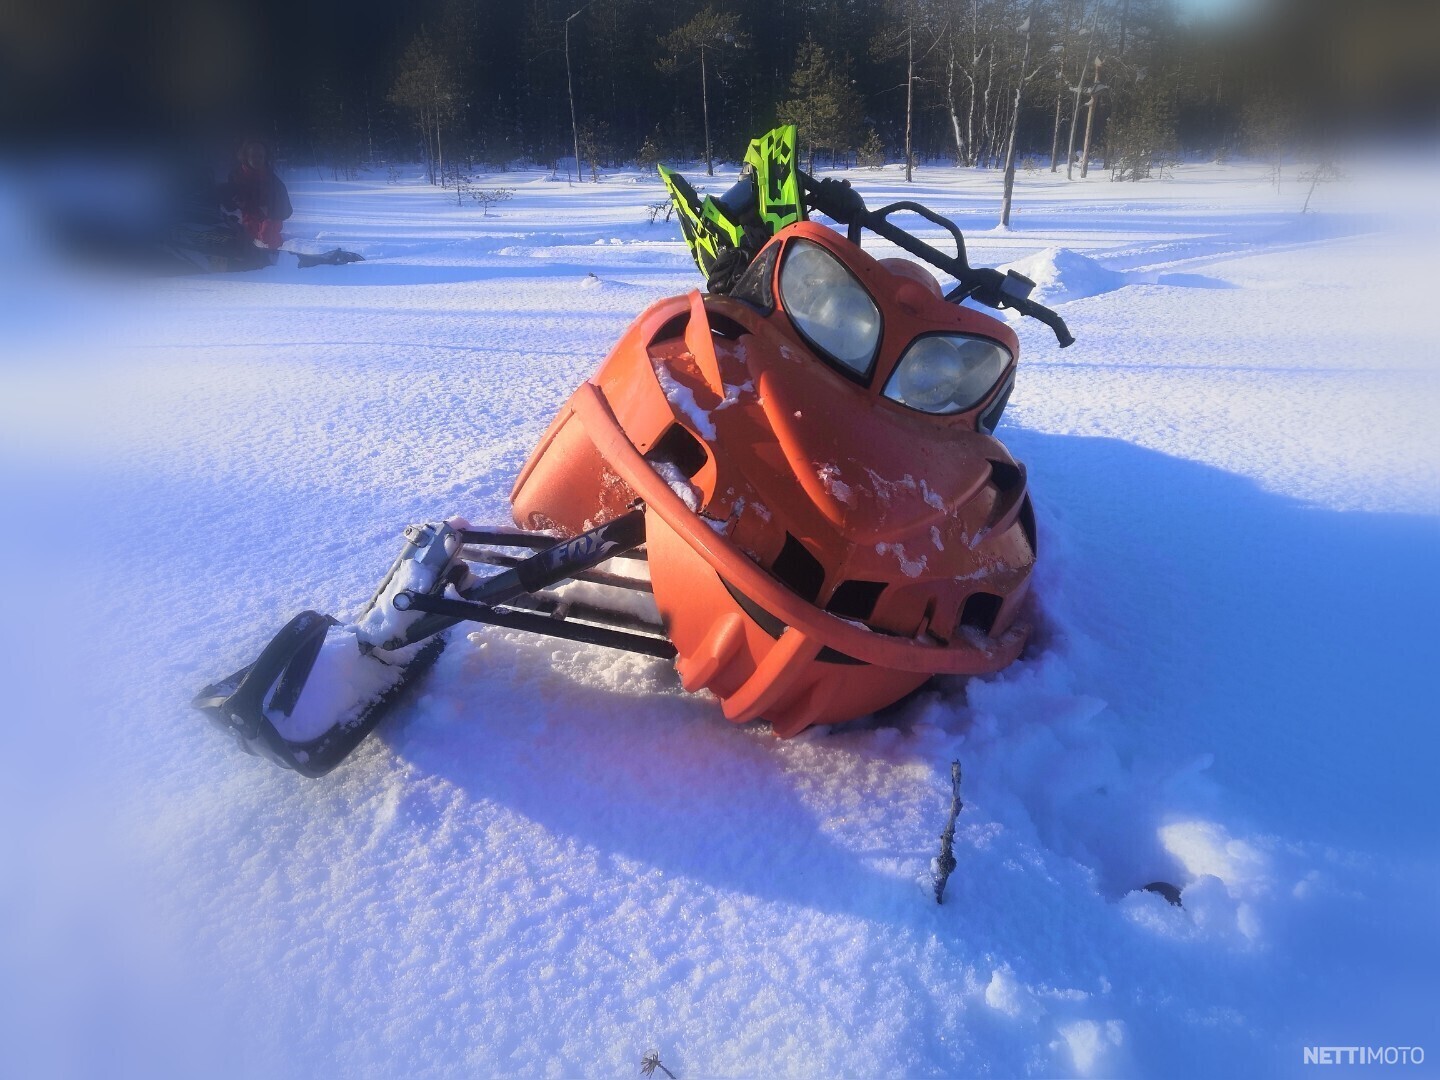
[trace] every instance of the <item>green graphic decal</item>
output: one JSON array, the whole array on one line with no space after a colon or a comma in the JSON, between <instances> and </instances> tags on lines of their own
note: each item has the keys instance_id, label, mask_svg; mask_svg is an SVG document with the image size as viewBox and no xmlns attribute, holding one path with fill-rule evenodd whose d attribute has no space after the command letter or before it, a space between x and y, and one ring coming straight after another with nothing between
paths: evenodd
<instances>
[{"instance_id":1,"label":"green graphic decal","mask_svg":"<svg viewBox=\"0 0 1440 1080\"><path fill-rule=\"evenodd\" d=\"M743 228L737 223L730 220L718 203L708 195L702 199L680 174L663 166L657 166L659 173L676 208L683 235L691 253L702 273L708 276L715 261L725 249L738 246L743 236Z\"/></svg>"},{"instance_id":2,"label":"green graphic decal","mask_svg":"<svg viewBox=\"0 0 1440 1080\"><path fill-rule=\"evenodd\" d=\"M784 125L769 132L752 142L746 152L745 163L754 169L759 202L759 216L772 235L787 226L805 219L796 171L796 129L794 125Z\"/></svg>"}]
</instances>

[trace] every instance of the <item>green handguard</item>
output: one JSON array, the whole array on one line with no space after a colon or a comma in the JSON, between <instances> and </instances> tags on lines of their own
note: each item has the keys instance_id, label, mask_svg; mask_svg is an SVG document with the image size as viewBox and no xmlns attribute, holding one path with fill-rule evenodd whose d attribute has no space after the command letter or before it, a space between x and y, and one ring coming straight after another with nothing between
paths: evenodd
<instances>
[{"instance_id":1,"label":"green handguard","mask_svg":"<svg viewBox=\"0 0 1440 1080\"><path fill-rule=\"evenodd\" d=\"M752 178L756 204L739 214L707 194L703 199L679 173L662 165L657 170L675 207L686 244L702 274L708 278L717 260L728 250L740 248L745 244L747 225L752 232L751 247L756 246L753 234L758 226L769 237L790 224L806 219L796 169L796 128L785 124L751 142L745 154L742 176Z\"/></svg>"},{"instance_id":2,"label":"green handguard","mask_svg":"<svg viewBox=\"0 0 1440 1080\"><path fill-rule=\"evenodd\" d=\"M782 125L751 142L743 162L754 170L758 199L758 215L772 236L785 227L807 218L801 197L796 164L797 133L795 125Z\"/></svg>"},{"instance_id":3,"label":"green handguard","mask_svg":"<svg viewBox=\"0 0 1440 1080\"><path fill-rule=\"evenodd\" d=\"M657 167L660 175L675 206L685 241L702 274L708 276L716 260L724 250L739 246L743 235L743 228L739 223L730 221L723 209L713 198L707 195L702 199L679 173L662 165Z\"/></svg>"}]
</instances>

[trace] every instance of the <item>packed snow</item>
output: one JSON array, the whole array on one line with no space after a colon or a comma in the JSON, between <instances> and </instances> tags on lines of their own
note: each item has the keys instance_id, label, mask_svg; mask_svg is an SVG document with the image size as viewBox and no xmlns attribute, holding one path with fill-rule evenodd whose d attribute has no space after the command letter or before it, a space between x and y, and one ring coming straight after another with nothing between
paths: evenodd
<instances>
[{"instance_id":1,"label":"packed snow","mask_svg":"<svg viewBox=\"0 0 1440 1080\"><path fill-rule=\"evenodd\" d=\"M1440 500L1432 163L1324 186L1303 216L1304 184L1242 163L1180 166L1168 179L1129 185L1021 173L1012 230L996 232L997 176L937 167L848 173L872 205L911 197L957 219L975 264L1016 266L1059 308L1079 340L1061 352L1044 326L1022 323L1020 376L999 434L1028 469L1041 533L1030 648L995 678L940 680L883 715L780 742L762 722L736 728L661 662L494 629L457 633L417 695L331 777L311 782L242 754L187 705L196 689L247 661L299 609L351 613L371 595L412 521L505 521L511 481L556 410L646 303L699 285L674 225L645 221L659 182L623 171L577 187L526 171L487 179L516 195L487 218L409 175L334 183L292 175L294 247L360 251L363 264L145 283L92 280L55 267L27 231L13 184L0 199L0 482L7 513L7 778L0 786L0 1038L6 1075L382 1077L635 1075L648 1050L678 1076L1301 1076L1305 1046L1421 1046L1440 1063L1440 856L1435 815L1437 546ZM938 907L929 880L957 758L965 770L953 875ZM1142 886L1176 885L1181 906Z\"/></svg>"}]
</instances>

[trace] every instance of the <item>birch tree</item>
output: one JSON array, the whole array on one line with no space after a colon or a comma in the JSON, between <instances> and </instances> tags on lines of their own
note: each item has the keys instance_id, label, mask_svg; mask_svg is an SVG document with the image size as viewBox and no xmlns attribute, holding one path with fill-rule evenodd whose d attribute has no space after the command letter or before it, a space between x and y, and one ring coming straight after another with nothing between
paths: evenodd
<instances>
[{"instance_id":1,"label":"birch tree","mask_svg":"<svg viewBox=\"0 0 1440 1080\"><path fill-rule=\"evenodd\" d=\"M1024 34L1024 45L1018 70L1005 155L1000 224L1005 227L1009 227L1015 175L1016 142L1020 118L1020 109L1026 85L1042 70L1040 66L1030 67L1035 6L1033 2L1017 32Z\"/></svg>"}]
</instances>

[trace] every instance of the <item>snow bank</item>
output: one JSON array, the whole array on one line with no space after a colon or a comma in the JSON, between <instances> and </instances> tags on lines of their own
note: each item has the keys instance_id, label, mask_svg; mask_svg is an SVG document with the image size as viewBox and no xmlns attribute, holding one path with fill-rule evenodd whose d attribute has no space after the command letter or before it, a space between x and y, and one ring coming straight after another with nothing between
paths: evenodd
<instances>
[{"instance_id":1,"label":"snow bank","mask_svg":"<svg viewBox=\"0 0 1440 1080\"><path fill-rule=\"evenodd\" d=\"M1107 269L1095 260L1071 249L1052 247L1002 266L1001 270L1013 270L1035 282L1036 287L1030 298L1048 307L1116 290L1126 284L1126 275Z\"/></svg>"}]
</instances>

